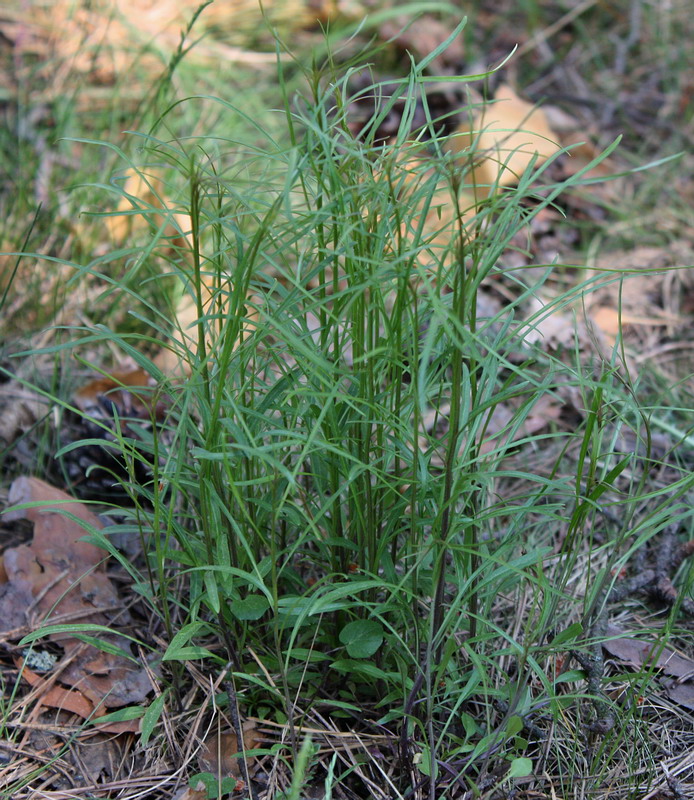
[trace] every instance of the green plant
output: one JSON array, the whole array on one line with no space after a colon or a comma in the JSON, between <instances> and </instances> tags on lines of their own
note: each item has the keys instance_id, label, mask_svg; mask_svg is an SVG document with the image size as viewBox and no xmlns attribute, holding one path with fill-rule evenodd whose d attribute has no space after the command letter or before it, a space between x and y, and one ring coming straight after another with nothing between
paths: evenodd
<instances>
[{"instance_id":1,"label":"green plant","mask_svg":"<svg viewBox=\"0 0 694 800\"><path fill-rule=\"evenodd\" d=\"M168 398L167 417L135 435L120 427L115 442L128 465L140 460L151 473L149 482L125 481L131 504L124 523L141 533L147 562L133 584L163 621L175 695L183 695L181 662L199 660L210 670L229 670L229 680L217 701L238 720L238 708L288 725L297 778L288 795L296 798L308 755L297 728L313 706L329 705L335 726L378 725L400 738L401 785L424 782L430 798L440 796L447 780L480 782L492 759L509 764L509 780L527 775L534 753L527 722L546 708L555 718L585 698L578 673L551 672L560 656L580 647L615 565L627 557L631 533L651 538L663 524L672 496L655 490L648 520L632 524L640 456L617 447L618 430L628 427L645 440L650 425L615 351L584 361L579 350L547 355L529 341L542 318L569 308L610 276L586 281L527 318L520 312L542 284L500 274L498 260L520 230L582 177L541 187L547 166L534 163L513 188L495 192L482 202L464 201L476 152L463 163L447 155L433 119L412 137L406 125L418 102L426 107L424 63L395 88L404 101L403 126L394 144L379 143L376 128L395 100L385 100L361 139L349 132L350 79L328 64L323 72L307 73L306 97L286 101L283 137L266 131L230 102L198 97L184 101L195 109L211 102L249 126L245 140L168 134L177 102L138 141L145 150L142 174L161 173L173 191L166 212L190 217L189 247L172 248L156 220L142 260L164 250L167 267L197 304L196 326L168 339L171 304L133 283L127 298L148 328L124 333L100 325L74 331L73 351L100 341L115 344L151 374ZM573 432L557 426L535 435L523 428L537 401L568 385L582 395L586 418ZM598 555L613 548L595 568L585 535L608 510L625 512ZM479 306L481 287L494 280L512 280L516 296L504 309L485 317ZM567 600L578 562L588 560L586 602L578 622ZM188 374L184 381L164 375L149 357L159 346L174 351ZM529 450L555 446L556 461L543 471L522 463ZM82 271L108 280L97 259ZM690 490L693 478L683 474L678 491ZM499 425L499 409L512 409Z\"/></svg>"}]
</instances>

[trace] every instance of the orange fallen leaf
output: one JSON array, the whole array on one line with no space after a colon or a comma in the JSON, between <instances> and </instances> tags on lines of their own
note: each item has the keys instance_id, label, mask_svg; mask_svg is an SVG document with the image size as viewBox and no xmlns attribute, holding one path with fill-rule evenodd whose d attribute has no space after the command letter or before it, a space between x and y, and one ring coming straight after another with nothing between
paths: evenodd
<instances>
[{"instance_id":1,"label":"orange fallen leaf","mask_svg":"<svg viewBox=\"0 0 694 800\"><path fill-rule=\"evenodd\" d=\"M25 666L23 659L17 658L14 663L22 672L22 676L31 686L40 690L45 687L45 691L41 691L38 696L39 702L44 705L73 713L87 720L95 713L95 706L80 692L73 689L68 689L53 685Z\"/></svg>"},{"instance_id":2,"label":"orange fallen leaf","mask_svg":"<svg viewBox=\"0 0 694 800\"><path fill-rule=\"evenodd\" d=\"M555 135L551 128L543 111L521 99L509 85L503 85L498 88L493 103L488 104L468 121L460 125L450 138L449 147L462 158L469 157L474 161L469 177L481 196L494 192L497 188L515 183L534 159L541 163L559 150Z\"/></svg>"},{"instance_id":3,"label":"orange fallen leaf","mask_svg":"<svg viewBox=\"0 0 694 800\"><path fill-rule=\"evenodd\" d=\"M74 395L75 405L82 410L86 411L104 397L117 391L124 391L128 388L140 388L152 386L152 378L142 369L135 369L126 371L116 371L107 376L100 376L80 388ZM139 416L146 406L141 397L137 395L132 399L133 415Z\"/></svg>"},{"instance_id":4,"label":"orange fallen leaf","mask_svg":"<svg viewBox=\"0 0 694 800\"><path fill-rule=\"evenodd\" d=\"M136 734L140 733L142 720L139 718L129 720L100 722L96 721L92 726L94 730L103 733L119 734L124 733L131 733Z\"/></svg>"},{"instance_id":5,"label":"orange fallen leaf","mask_svg":"<svg viewBox=\"0 0 694 800\"><path fill-rule=\"evenodd\" d=\"M99 724L98 718L106 713L104 706L96 706L78 690L64 688L60 686L50 685L50 681L46 680L27 667L22 658L14 658L15 664L21 672L22 676L31 686L39 691L37 699L41 705L72 713L86 720L92 719L94 729L104 733L139 733L141 720L137 719L118 721L105 721Z\"/></svg>"},{"instance_id":6,"label":"orange fallen leaf","mask_svg":"<svg viewBox=\"0 0 694 800\"><path fill-rule=\"evenodd\" d=\"M681 319L673 315L651 316L644 316L630 313L606 306L601 306L590 310L590 317L593 323L598 326L605 335L613 338L617 336L621 330L623 325L629 325L661 327L681 323Z\"/></svg>"}]
</instances>

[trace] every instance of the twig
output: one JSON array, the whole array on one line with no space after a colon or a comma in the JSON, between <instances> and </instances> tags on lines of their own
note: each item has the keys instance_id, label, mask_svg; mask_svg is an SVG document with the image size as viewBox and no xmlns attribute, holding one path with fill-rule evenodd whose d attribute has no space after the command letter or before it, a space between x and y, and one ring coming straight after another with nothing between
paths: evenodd
<instances>
[{"instance_id":1,"label":"twig","mask_svg":"<svg viewBox=\"0 0 694 800\"><path fill-rule=\"evenodd\" d=\"M411 715L418 695L421 690L424 679L424 671L420 670L413 683L412 688L405 702L403 712L403 719L400 736L399 745L399 750L400 760L403 767L409 773L413 788L417 784L416 772L410 751L410 747L408 735L408 719Z\"/></svg>"},{"instance_id":2,"label":"twig","mask_svg":"<svg viewBox=\"0 0 694 800\"><path fill-rule=\"evenodd\" d=\"M229 712L233 728L237 738L237 744L241 757L239 760L239 765L242 777L248 790L249 796L252 796L252 790L250 782L248 767L246 759L246 751L242 727L239 714L238 698L235 687L232 671L232 665L228 664L228 678L221 683L227 693Z\"/></svg>"},{"instance_id":3,"label":"twig","mask_svg":"<svg viewBox=\"0 0 694 800\"><path fill-rule=\"evenodd\" d=\"M596 719L588 725L588 730L601 735L606 735L615 725L615 714L602 692L601 684L604 671L604 660L601 641L597 641L591 648L591 652L587 654L574 651L573 656L586 672L588 689L592 696L591 700L596 713ZM594 625L593 636L597 634ZM604 622L600 627L604 630Z\"/></svg>"}]
</instances>

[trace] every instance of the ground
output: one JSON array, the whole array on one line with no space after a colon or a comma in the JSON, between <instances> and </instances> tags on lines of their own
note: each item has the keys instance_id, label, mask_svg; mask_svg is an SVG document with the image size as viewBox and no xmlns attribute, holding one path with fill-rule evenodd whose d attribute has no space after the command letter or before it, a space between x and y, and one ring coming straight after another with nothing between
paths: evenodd
<instances>
[{"instance_id":1,"label":"ground","mask_svg":"<svg viewBox=\"0 0 694 800\"><path fill-rule=\"evenodd\" d=\"M685 2L471 4L465 26L457 7L423 3L392 9L387 2L265 3L265 19L254 4L34 3L0 12L0 103L4 116L0 235L2 459L0 633L0 797L146 797L527 798L686 798L694 785L694 659L692 582L694 225L692 77L686 68L693 30Z\"/></svg>"}]
</instances>

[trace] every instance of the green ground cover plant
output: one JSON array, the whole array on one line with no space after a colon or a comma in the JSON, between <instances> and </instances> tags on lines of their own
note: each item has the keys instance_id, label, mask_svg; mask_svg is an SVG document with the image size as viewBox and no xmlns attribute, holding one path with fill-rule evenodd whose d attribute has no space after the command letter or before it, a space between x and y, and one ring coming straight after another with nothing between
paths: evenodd
<instances>
[{"instance_id":1,"label":"green ground cover plant","mask_svg":"<svg viewBox=\"0 0 694 800\"><path fill-rule=\"evenodd\" d=\"M645 730L653 669L646 666L613 676L614 693L596 667L609 602L637 556L674 526L691 531L690 412L643 388L619 339L613 348L586 347L577 334L569 345L541 348L536 334L554 313L578 314L591 294L628 277L628 270L588 271L558 261L530 270L503 268L499 261L544 209L556 209L563 193L589 184L584 175L612 152L616 142L583 170L559 182L552 178L553 159L533 162L512 187L470 187L479 152L456 158L447 148L441 120L427 107L428 65L448 41L393 85L375 81L360 91L385 98L359 137L350 126L354 75L366 61L336 65L330 56L308 69L277 62L281 101L270 114L202 92L168 102L178 59L141 118L142 125L117 146L104 137L73 136L84 152L114 164L114 180L82 190L92 197L126 198L128 170L166 187L161 209L128 197L145 235L87 259L50 255L71 282L110 287L98 301L120 319L64 326L56 339L19 356L54 360L58 391L43 388L63 414L79 415L65 377L71 363L104 372L103 352L125 354L153 380L133 390L153 416L133 420L114 403L110 418L89 419L95 434L54 448L63 465L89 443L114 452L113 477L126 501L111 508L111 524L88 535L120 565L147 621L136 637L142 647L161 656L162 695L143 714L141 745L171 746L164 729L174 717L187 736L199 715L225 714L240 740L242 719L253 716L283 732L241 758L240 776L251 786L253 757L272 763L263 787L267 797L301 798L319 784L327 797L505 797L547 772L559 796L606 796L615 769L632 763L635 775L620 774L620 796L636 797L656 781L656 758ZM351 760L320 749L304 731L319 722L333 733L380 737ZM652 627L675 637L693 579L686 563L674 577L679 598ZM568 408L577 412L569 424L559 416L535 433L527 421L548 398ZM195 299L197 323L177 337L175 312L181 293ZM189 706L191 667L215 683L202 705ZM401 99L401 126L391 143L378 139L379 126ZM652 433L663 425L683 434L667 454L655 452ZM565 286L537 308L531 301L559 275ZM507 302L490 310L482 300L491 286L503 287ZM181 369L171 375L156 360L163 349L175 354ZM115 544L125 534L143 544L135 560ZM233 788L214 779L209 790L213 798ZM413 131L409 122L421 108L427 121ZM667 468L668 480L652 480L653 472ZM188 218L191 230L170 230Z\"/></svg>"}]
</instances>

